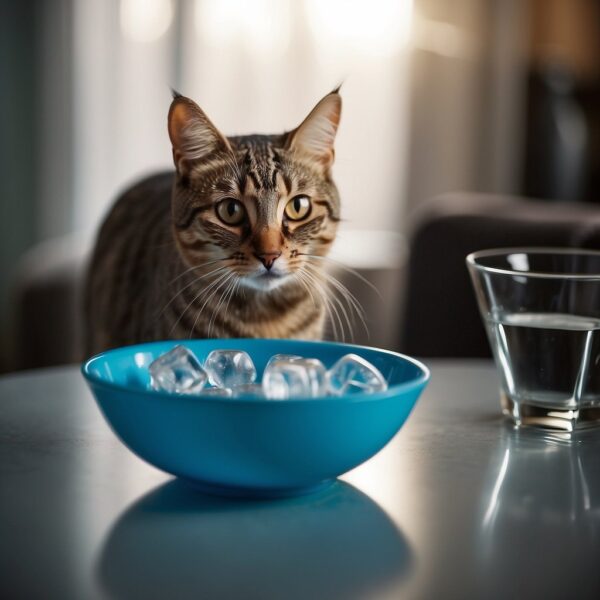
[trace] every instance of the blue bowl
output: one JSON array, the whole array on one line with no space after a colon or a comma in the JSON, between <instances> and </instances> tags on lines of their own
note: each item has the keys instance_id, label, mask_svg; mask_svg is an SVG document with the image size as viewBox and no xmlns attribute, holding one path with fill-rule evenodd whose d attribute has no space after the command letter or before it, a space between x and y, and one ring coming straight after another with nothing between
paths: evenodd
<instances>
[{"instance_id":1,"label":"blue bowl","mask_svg":"<svg viewBox=\"0 0 600 600\"><path fill-rule=\"evenodd\" d=\"M404 423L429 378L429 370L416 360L394 352L339 343L254 339L212 339L200 340L155 342L114 349L90 358L81 368L105 418L121 441L141 458L164 471L180 477L206 492L221 495L277 497L307 493L325 486L338 476L364 462L384 447ZM328 368L345 353L356 353L375 365L388 380L389 388L386 392L314 399L293 399L282 401L259 399L234 399L176 395L151 390L148 366L152 361L178 343L185 345L202 360L214 349L237 349L247 351L254 361L260 377L269 358L276 353L296 354L320 359Z\"/></svg>"}]
</instances>

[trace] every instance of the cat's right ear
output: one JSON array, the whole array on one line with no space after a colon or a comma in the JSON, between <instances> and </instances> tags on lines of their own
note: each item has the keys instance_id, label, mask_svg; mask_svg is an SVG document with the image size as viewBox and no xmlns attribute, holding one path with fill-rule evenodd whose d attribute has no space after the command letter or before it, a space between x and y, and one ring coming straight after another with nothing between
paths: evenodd
<instances>
[{"instance_id":1,"label":"cat's right ear","mask_svg":"<svg viewBox=\"0 0 600 600\"><path fill-rule=\"evenodd\" d=\"M196 103L186 97L179 95L175 95L170 107L168 117L168 132L172 144L174 165L180 175L187 175L192 165L198 162L206 160L216 154L233 152L225 136L221 134Z\"/></svg>"}]
</instances>

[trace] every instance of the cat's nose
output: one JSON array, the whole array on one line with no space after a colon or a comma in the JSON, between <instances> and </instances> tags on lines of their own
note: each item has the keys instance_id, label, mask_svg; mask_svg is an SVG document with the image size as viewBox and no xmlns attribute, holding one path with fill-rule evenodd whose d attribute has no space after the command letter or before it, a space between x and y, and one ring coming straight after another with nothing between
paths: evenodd
<instances>
[{"instance_id":1,"label":"cat's nose","mask_svg":"<svg viewBox=\"0 0 600 600\"><path fill-rule=\"evenodd\" d=\"M268 271L271 269L275 260L281 256L281 251L277 252L272 252L256 254L255 255L265 267Z\"/></svg>"}]
</instances>

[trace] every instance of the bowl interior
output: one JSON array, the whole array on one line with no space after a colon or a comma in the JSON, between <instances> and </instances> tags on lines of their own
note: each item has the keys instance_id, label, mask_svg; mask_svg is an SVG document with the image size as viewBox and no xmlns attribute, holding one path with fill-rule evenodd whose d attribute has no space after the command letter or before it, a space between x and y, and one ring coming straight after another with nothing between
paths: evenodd
<instances>
[{"instance_id":1,"label":"bowl interior","mask_svg":"<svg viewBox=\"0 0 600 600\"><path fill-rule=\"evenodd\" d=\"M396 353L378 349L331 342L314 342L291 340L241 339L211 339L209 340L184 340L157 342L143 344L110 350L88 360L83 367L83 374L92 381L123 389L152 391L150 385L149 365L156 358L176 345L181 344L189 348L202 362L213 349L237 349L245 351L250 355L257 369L259 381L269 359L276 353L296 354L321 360L328 369L338 360L347 353L354 353L360 355L379 369L389 383L388 393L400 387L410 385L419 385L428 379L429 374L427 368L416 360Z\"/></svg>"}]
</instances>

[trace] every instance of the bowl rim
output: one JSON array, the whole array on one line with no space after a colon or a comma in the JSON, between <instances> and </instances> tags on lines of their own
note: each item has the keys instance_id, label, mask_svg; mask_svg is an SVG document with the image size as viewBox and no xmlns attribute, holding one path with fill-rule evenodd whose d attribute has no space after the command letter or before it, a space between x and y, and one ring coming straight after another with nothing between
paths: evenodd
<instances>
[{"instance_id":1,"label":"bowl rim","mask_svg":"<svg viewBox=\"0 0 600 600\"><path fill-rule=\"evenodd\" d=\"M425 386L431 377L430 369L418 359L394 351L367 346L327 341L305 340L295 340L271 338L221 338L228 343L236 341L245 342L251 341L255 342L259 341L283 343L322 344L330 346L343 346L348 348L348 355L354 350L369 350L399 358L416 366L421 371L417 377L406 382L390 386L384 391L368 394L356 394L348 396L327 396L316 398L310 398L302 397L283 400L276 400L264 398L228 398L207 396L200 394L178 394L142 388L134 388L121 384L108 381L90 372L91 366L108 355L126 350L168 343L175 345L199 341L212 341L219 338L193 338L184 340L160 340L117 347L97 354L90 357L83 362L80 368L81 373L88 383L115 391L132 393L146 397L167 399L172 402L175 397L179 400L196 402L200 401L230 405L235 404L245 405L252 404L273 406L305 403L316 404L328 403L369 402L389 398L405 393L413 389Z\"/></svg>"},{"instance_id":2,"label":"bowl rim","mask_svg":"<svg viewBox=\"0 0 600 600\"><path fill-rule=\"evenodd\" d=\"M600 257L600 251L591 249L559 247L505 247L480 250L468 254L465 259L467 266L480 272L543 279L549 279L591 281L600 281L600 272L596 274L584 273L557 273L538 271L522 271L485 266L476 262L478 259L495 256L503 256L511 254L550 254L573 255L583 255Z\"/></svg>"}]
</instances>

